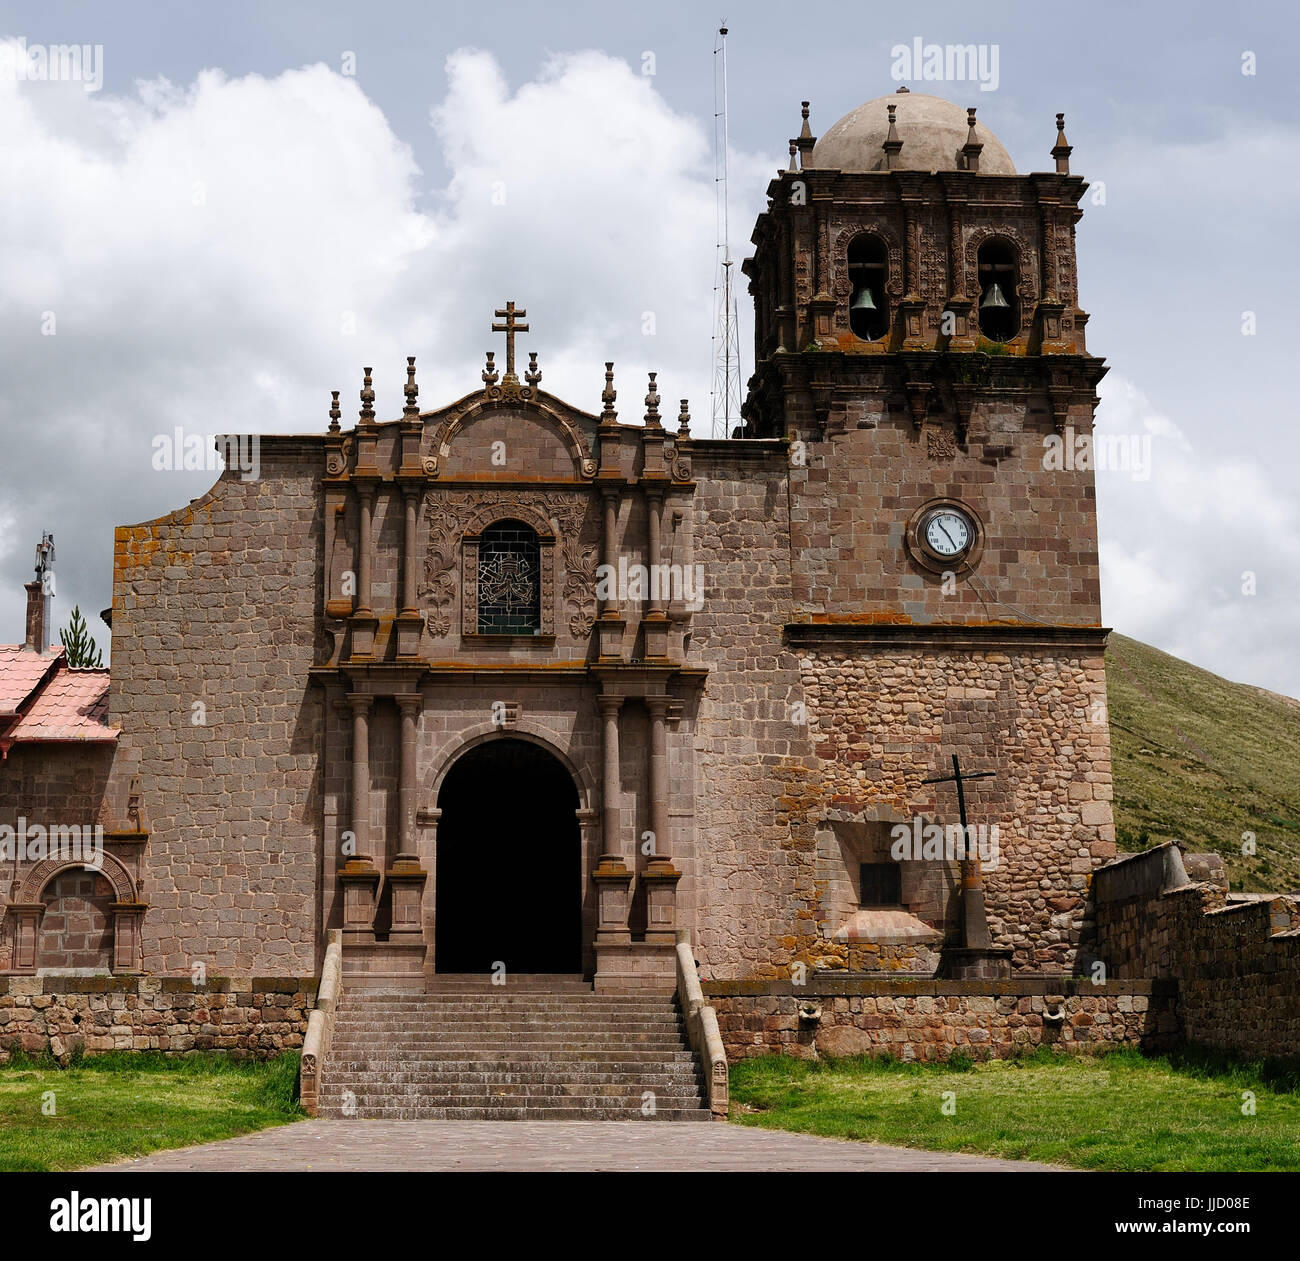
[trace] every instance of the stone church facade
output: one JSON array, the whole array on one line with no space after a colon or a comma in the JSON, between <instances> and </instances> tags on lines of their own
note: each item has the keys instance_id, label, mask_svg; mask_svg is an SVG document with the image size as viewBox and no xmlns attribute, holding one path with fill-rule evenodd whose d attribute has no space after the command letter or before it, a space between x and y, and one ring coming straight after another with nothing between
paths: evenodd
<instances>
[{"instance_id":1,"label":"stone church facade","mask_svg":"<svg viewBox=\"0 0 1300 1261\"><path fill-rule=\"evenodd\" d=\"M113 887L94 892L55 865L12 864L0 946L0 971L23 974L58 966L152 975L316 976L329 930L339 929L351 984L418 989L444 972L583 973L601 990L674 987L674 941L687 932L705 978L772 984L793 973L975 977L1074 972L1089 944L1089 877L1114 854L1093 472L1046 459L1054 441L1090 432L1103 363L1087 351L1073 232L1085 189L1058 129L1051 171L1023 175L972 111L909 92L870 102L815 140L806 120L754 230L755 369L740 429L725 440L693 434L687 406L592 365L600 407L585 411L545 392L524 311L507 304L492 327L506 339L463 398L427 410L410 359L401 416L378 418L367 367L356 422L344 425L339 393L315 433L260 436L258 477L230 466L207 494L169 515L115 532L111 684L93 736L4 746L0 815L101 822ZM895 855L899 838L956 821L952 756L962 764L970 822L996 829L997 855L981 864L945 853ZM89 958L58 953L50 923L97 908ZM13 727L61 668L10 705ZM27 656L50 655L37 631Z\"/></svg>"}]
</instances>

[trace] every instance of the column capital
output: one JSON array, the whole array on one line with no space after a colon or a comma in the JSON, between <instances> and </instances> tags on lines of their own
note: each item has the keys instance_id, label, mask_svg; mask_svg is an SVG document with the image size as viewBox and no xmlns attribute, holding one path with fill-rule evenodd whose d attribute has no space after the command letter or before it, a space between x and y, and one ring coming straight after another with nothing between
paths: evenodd
<instances>
[{"instance_id":1,"label":"column capital","mask_svg":"<svg viewBox=\"0 0 1300 1261\"><path fill-rule=\"evenodd\" d=\"M422 708L424 699L423 693L416 692L414 693L395 693L392 698L404 716L413 713L418 715Z\"/></svg>"},{"instance_id":2,"label":"column capital","mask_svg":"<svg viewBox=\"0 0 1300 1261\"><path fill-rule=\"evenodd\" d=\"M372 694L366 693L348 692L346 696L347 703L354 716L368 714L373 708L375 698Z\"/></svg>"},{"instance_id":3,"label":"column capital","mask_svg":"<svg viewBox=\"0 0 1300 1261\"><path fill-rule=\"evenodd\" d=\"M597 698L597 702L603 716L607 717L618 714L624 703L626 698L620 695L600 694Z\"/></svg>"},{"instance_id":4,"label":"column capital","mask_svg":"<svg viewBox=\"0 0 1300 1261\"><path fill-rule=\"evenodd\" d=\"M665 717L673 699L665 695L652 695L644 697L644 702L649 712L653 718Z\"/></svg>"}]
</instances>

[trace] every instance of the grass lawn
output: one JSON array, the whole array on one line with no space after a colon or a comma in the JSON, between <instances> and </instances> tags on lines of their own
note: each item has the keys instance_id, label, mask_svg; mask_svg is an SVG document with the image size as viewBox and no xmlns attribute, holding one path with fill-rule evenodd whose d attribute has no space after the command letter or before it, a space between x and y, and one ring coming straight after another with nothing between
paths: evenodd
<instances>
[{"instance_id":1,"label":"grass lawn","mask_svg":"<svg viewBox=\"0 0 1300 1261\"><path fill-rule=\"evenodd\" d=\"M1141 1171L1300 1171L1300 1074L1295 1065L1235 1064L1220 1057L1194 1052L1152 1059L1129 1049L1098 1058L1058 1055L1042 1050L1021 1061L920 1065L864 1058L812 1063L785 1056L767 1056L737 1062L731 1073L731 1120L744 1124L933 1150L970 1152L1098 1170ZM1255 1115L1242 1114L1247 1090L1255 1096ZM953 1115L943 1113L944 1092L952 1092Z\"/></svg>"},{"instance_id":2,"label":"grass lawn","mask_svg":"<svg viewBox=\"0 0 1300 1261\"><path fill-rule=\"evenodd\" d=\"M287 1054L268 1062L237 1061L215 1054L170 1059L154 1053L110 1053L62 1070L53 1061L20 1058L0 1068L0 1171L70 1170L154 1151L228 1138L304 1116L295 1099L298 1054Z\"/></svg>"}]
</instances>

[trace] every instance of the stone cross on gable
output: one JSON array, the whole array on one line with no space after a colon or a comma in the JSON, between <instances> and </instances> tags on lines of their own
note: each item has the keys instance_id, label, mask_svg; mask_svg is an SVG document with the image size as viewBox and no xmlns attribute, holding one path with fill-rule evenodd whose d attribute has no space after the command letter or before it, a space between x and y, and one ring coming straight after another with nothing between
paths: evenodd
<instances>
[{"instance_id":1,"label":"stone cross on gable","mask_svg":"<svg viewBox=\"0 0 1300 1261\"><path fill-rule=\"evenodd\" d=\"M492 324L491 331L506 333L506 380L517 379L515 372L515 333L529 331L529 325L518 321L527 315L526 309L516 309L514 301L508 301L505 308L496 310L494 315L505 322Z\"/></svg>"}]
</instances>

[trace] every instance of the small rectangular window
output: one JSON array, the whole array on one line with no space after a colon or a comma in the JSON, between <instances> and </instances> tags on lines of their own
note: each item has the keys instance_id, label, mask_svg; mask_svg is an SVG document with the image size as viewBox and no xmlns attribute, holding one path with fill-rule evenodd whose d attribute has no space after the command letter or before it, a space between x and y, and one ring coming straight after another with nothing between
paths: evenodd
<instances>
[{"instance_id":1,"label":"small rectangular window","mask_svg":"<svg viewBox=\"0 0 1300 1261\"><path fill-rule=\"evenodd\" d=\"M860 863L860 907L901 907L901 870L896 862Z\"/></svg>"}]
</instances>

